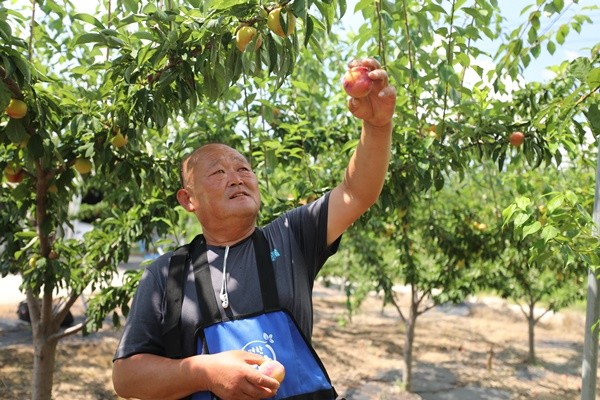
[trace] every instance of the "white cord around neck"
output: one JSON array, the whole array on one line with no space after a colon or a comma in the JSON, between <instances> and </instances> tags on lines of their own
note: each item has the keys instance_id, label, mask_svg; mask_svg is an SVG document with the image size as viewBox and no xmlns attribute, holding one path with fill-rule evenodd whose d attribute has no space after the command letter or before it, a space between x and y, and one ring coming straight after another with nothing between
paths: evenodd
<instances>
[{"instance_id":1,"label":"white cord around neck","mask_svg":"<svg viewBox=\"0 0 600 400\"><path fill-rule=\"evenodd\" d=\"M227 269L227 260L229 251L229 247L228 245L225 249L225 251L223 264L222 285L221 283L220 299L222 303L222 307L225 309L229 307L229 303L227 285L227 275L226 277Z\"/></svg>"}]
</instances>

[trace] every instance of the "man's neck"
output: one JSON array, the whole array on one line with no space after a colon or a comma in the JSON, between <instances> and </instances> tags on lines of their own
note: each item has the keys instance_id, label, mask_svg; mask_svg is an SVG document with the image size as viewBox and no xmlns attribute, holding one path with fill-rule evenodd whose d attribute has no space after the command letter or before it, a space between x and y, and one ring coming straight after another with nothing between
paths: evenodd
<instances>
[{"instance_id":1,"label":"man's neck","mask_svg":"<svg viewBox=\"0 0 600 400\"><path fill-rule=\"evenodd\" d=\"M207 244L213 246L223 246L221 247L231 246L249 237L254 231L256 227L255 223L249 226L247 224L243 227L237 227L223 228L222 226L217 229L207 229L207 227L203 227L203 234Z\"/></svg>"}]
</instances>

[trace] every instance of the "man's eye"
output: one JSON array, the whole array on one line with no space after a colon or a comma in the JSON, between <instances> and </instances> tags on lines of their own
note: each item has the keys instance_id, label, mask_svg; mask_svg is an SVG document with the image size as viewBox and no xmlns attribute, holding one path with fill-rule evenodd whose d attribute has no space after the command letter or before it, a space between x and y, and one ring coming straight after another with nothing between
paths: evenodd
<instances>
[{"instance_id":1,"label":"man's eye","mask_svg":"<svg viewBox=\"0 0 600 400\"><path fill-rule=\"evenodd\" d=\"M213 174L214 175L220 174L224 174L226 172L222 169L218 169L220 170L216 170Z\"/></svg>"}]
</instances>

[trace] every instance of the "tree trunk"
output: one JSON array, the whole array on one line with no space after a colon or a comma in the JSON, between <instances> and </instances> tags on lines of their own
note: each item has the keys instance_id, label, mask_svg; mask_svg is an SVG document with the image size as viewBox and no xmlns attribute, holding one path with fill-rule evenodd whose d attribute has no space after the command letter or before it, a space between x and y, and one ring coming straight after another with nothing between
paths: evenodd
<instances>
[{"instance_id":1,"label":"tree trunk","mask_svg":"<svg viewBox=\"0 0 600 400\"><path fill-rule=\"evenodd\" d=\"M536 364L535 345L535 328L536 322L535 318L534 311L535 304L529 304L528 327L528 334L529 348L528 361L527 359L528 364Z\"/></svg>"},{"instance_id":2,"label":"tree trunk","mask_svg":"<svg viewBox=\"0 0 600 400\"><path fill-rule=\"evenodd\" d=\"M51 292L45 292L42 301L38 301L31 291L27 291L27 296L31 322L33 340L34 354L32 377L31 384L32 400L52 400L53 377L58 339L55 335L59 329L59 324L53 323L52 318L53 315L52 310L53 298Z\"/></svg>"},{"instance_id":3,"label":"tree trunk","mask_svg":"<svg viewBox=\"0 0 600 400\"><path fill-rule=\"evenodd\" d=\"M412 370L413 348L415 333L417 314L417 310L418 304L415 304L415 296L413 295L413 300L410 309L409 315L405 322L405 328L406 328L404 345L403 350L402 375L403 387L404 390L410 392L412 384Z\"/></svg>"},{"instance_id":4,"label":"tree trunk","mask_svg":"<svg viewBox=\"0 0 600 400\"><path fill-rule=\"evenodd\" d=\"M52 396L53 378L57 344L57 340L48 340L46 334L42 333L34 336L33 340L34 348L34 358L32 384L32 400L51 400Z\"/></svg>"}]
</instances>

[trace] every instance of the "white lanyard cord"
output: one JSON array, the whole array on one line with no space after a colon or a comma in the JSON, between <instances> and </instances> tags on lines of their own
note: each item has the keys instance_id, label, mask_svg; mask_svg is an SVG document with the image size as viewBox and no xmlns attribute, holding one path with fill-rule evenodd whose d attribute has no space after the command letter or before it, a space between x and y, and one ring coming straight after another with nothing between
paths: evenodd
<instances>
[{"instance_id":1,"label":"white lanyard cord","mask_svg":"<svg viewBox=\"0 0 600 400\"><path fill-rule=\"evenodd\" d=\"M227 285L227 278L226 274L227 272L227 261L229 250L229 246L227 246L225 250L223 265L222 284L221 283L220 299L222 303L222 307L225 309L229 307L229 303Z\"/></svg>"}]
</instances>

